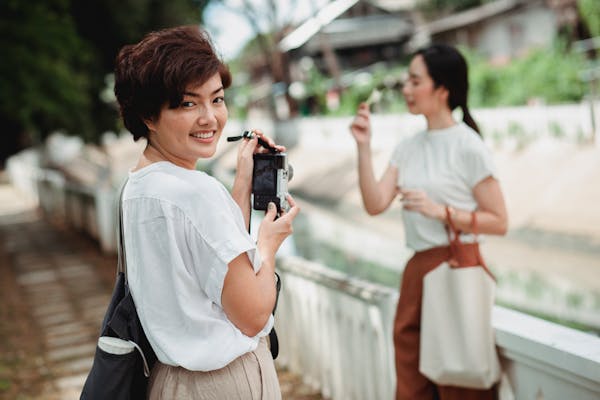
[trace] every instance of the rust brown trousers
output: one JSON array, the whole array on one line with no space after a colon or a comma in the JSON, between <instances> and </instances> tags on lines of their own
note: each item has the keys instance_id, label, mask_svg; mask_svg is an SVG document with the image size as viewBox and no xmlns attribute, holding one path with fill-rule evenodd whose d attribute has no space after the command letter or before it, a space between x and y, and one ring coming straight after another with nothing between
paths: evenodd
<instances>
[{"instance_id":1,"label":"rust brown trousers","mask_svg":"<svg viewBox=\"0 0 600 400\"><path fill-rule=\"evenodd\" d=\"M402 277L400 295L394 323L394 340L396 373L397 381L396 400L431 400L435 399L446 400L491 400L496 398L496 391L495 387L485 390L436 385L419 372L419 357L421 304L424 276L443 262L451 258L450 246L444 246L416 252L406 265ZM453 254L459 266L476 265L483 262L477 243L465 243Z\"/></svg>"}]
</instances>

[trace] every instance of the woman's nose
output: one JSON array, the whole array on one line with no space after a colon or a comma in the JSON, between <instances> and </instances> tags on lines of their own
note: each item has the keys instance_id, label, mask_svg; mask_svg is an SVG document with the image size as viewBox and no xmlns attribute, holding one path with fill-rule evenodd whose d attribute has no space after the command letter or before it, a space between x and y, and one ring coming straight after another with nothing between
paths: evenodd
<instances>
[{"instance_id":1,"label":"woman's nose","mask_svg":"<svg viewBox=\"0 0 600 400\"><path fill-rule=\"evenodd\" d=\"M200 123L210 122L215 120L215 113L211 106L207 106L205 107L199 107L198 110L198 118L197 118Z\"/></svg>"},{"instance_id":2,"label":"woman's nose","mask_svg":"<svg viewBox=\"0 0 600 400\"><path fill-rule=\"evenodd\" d=\"M405 83L402 87L401 91L404 96L405 94L405 96L410 93L410 85L409 83Z\"/></svg>"}]
</instances>

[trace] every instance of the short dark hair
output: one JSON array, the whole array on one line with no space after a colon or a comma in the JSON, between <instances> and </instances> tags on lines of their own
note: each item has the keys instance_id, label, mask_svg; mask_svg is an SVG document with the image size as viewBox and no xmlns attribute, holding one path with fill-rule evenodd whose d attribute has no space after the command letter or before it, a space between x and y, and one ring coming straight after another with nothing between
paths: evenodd
<instances>
[{"instance_id":1,"label":"short dark hair","mask_svg":"<svg viewBox=\"0 0 600 400\"><path fill-rule=\"evenodd\" d=\"M468 77L468 66L466 61L462 54L454 47L446 44L436 43L416 51L415 55L421 55L423 58L428 71L436 87L443 86L448 90L448 106L452 111L457 107L461 107L463 112L463 121L481 135L478 127L470 114L468 107L468 92L469 88Z\"/></svg>"},{"instance_id":2,"label":"short dark hair","mask_svg":"<svg viewBox=\"0 0 600 400\"><path fill-rule=\"evenodd\" d=\"M181 103L186 87L193 83L202 84L216 73L220 75L224 88L229 88L232 80L230 71L217 54L208 33L198 26L181 26L148 33L138 44L124 46L117 55L115 70L115 93L125 127L133 134L135 141L142 137L148 138L149 132L144 120L157 118L163 106L167 103L170 108L175 108Z\"/></svg>"}]
</instances>

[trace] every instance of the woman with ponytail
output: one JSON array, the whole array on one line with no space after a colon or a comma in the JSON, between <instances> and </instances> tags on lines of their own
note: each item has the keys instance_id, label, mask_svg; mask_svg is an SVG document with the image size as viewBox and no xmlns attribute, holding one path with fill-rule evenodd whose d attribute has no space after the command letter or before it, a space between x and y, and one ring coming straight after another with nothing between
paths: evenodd
<instances>
[{"instance_id":1,"label":"woman with ponytail","mask_svg":"<svg viewBox=\"0 0 600 400\"><path fill-rule=\"evenodd\" d=\"M449 243L446 229L449 222L462 233L460 237L463 243L470 243L471 256L479 256L477 237L472 234L472 221L476 219L478 233L504 235L507 230L507 214L504 200L490 151L485 146L478 128L469 111L467 103L468 87L468 74L466 61L456 48L447 45L435 44L416 52L410 63L408 78L402 90L410 113L423 115L427 123L427 129L401 141L393 152L388 168L379 180L375 178L370 147L371 137L370 111L366 103L361 104L349 129L357 144L359 184L364 206L369 215L378 215L386 210L398 196L403 205L403 219L407 246L416 252L404 268L398 306L394 326L394 338L397 384L396 399L419 400L494 399L496 389L481 390L436 385L419 372L419 349L422 287L424 275L450 258ZM453 110L458 107L463 111L463 122L454 120Z\"/></svg>"}]
</instances>

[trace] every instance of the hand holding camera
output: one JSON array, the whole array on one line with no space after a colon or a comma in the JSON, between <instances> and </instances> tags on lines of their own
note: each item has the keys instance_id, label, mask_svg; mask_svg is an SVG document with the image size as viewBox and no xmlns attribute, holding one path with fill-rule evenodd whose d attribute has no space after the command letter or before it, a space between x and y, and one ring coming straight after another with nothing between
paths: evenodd
<instances>
[{"instance_id":1,"label":"hand holding camera","mask_svg":"<svg viewBox=\"0 0 600 400\"><path fill-rule=\"evenodd\" d=\"M227 141L236 141L242 139L252 139L256 137L264 152L253 153L252 191L253 205L254 210L267 210L269 202L273 202L277 208L277 214L280 215L283 211L287 211L291 208L288 199L288 183L291 179L293 175L293 168L288 164L287 155L284 147L275 145L272 141L256 131L246 130L240 136L228 137Z\"/></svg>"},{"instance_id":2,"label":"hand holding camera","mask_svg":"<svg viewBox=\"0 0 600 400\"><path fill-rule=\"evenodd\" d=\"M289 210L278 215L276 207L271 202L272 208L267 207L267 212L258 229L257 242L259 253L264 260L269 258L273 261L277 251L285 239L293 233L292 223L300 210L291 195L287 194L286 201L289 206Z\"/></svg>"}]
</instances>

